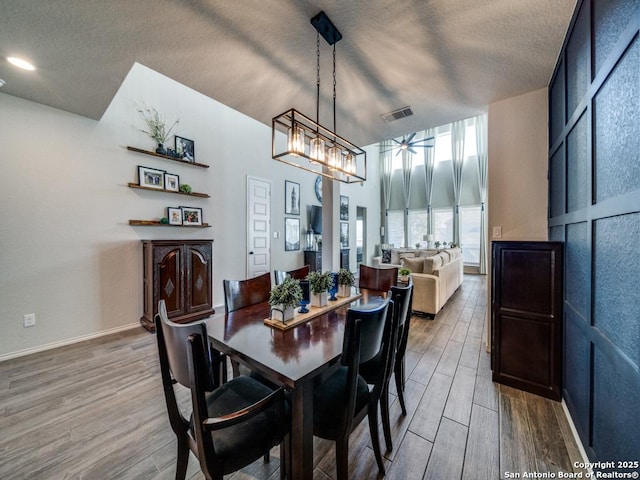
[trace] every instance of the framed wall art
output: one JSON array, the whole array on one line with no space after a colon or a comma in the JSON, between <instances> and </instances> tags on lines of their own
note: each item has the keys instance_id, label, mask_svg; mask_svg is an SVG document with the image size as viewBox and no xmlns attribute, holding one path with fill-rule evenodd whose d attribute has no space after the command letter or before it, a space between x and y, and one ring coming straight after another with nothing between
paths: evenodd
<instances>
[{"instance_id":1,"label":"framed wall art","mask_svg":"<svg viewBox=\"0 0 640 480\"><path fill-rule=\"evenodd\" d=\"M340 244L341 248L348 248L349 246L349 223L345 222L340 222Z\"/></svg>"},{"instance_id":2,"label":"framed wall art","mask_svg":"<svg viewBox=\"0 0 640 480\"><path fill-rule=\"evenodd\" d=\"M349 220L349 199L347 196L341 195L340 196L340 220Z\"/></svg>"},{"instance_id":3,"label":"framed wall art","mask_svg":"<svg viewBox=\"0 0 640 480\"><path fill-rule=\"evenodd\" d=\"M290 215L300 215L300 186L298 183L286 180L285 181L285 214Z\"/></svg>"},{"instance_id":4,"label":"framed wall art","mask_svg":"<svg viewBox=\"0 0 640 480\"><path fill-rule=\"evenodd\" d=\"M178 192L179 190L180 183L179 182L179 176L174 174L165 173L164 175L164 179L165 189L169 191L173 191Z\"/></svg>"},{"instance_id":5,"label":"framed wall art","mask_svg":"<svg viewBox=\"0 0 640 480\"><path fill-rule=\"evenodd\" d=\"M195 162L195 156L194 141L175 135L175 150L178 155L183 159L190 162Z\"/></svg>"},{"instance_id":6,"label":"framed wall art","mask_svg":"<svg viewBox=\"0 0 640 480\"><path fill-rule=\"evenodd\" d=\"M285 218L285 251L293 251L300 250L300 218Z\"/></svg>"},{"instance_id":7,"label":"framed wall art","mask_svg":"<svg viewBox=\"0 0 640 480\"><path fill-rule=\"evenodd\" d=\"M185 207L180 207L182 214L182 225L187 226L198 226L202 225L202 209L194 207Z\"/></svg>"},{"instance_id":8,"label":"framed wall art","mask_svg":"<svg viewBox=\"0 0 640 480\"><path fill-rule=\"evenodd\" d=\"M163 190L165 187L164 179L165 171L142 166L138 166L139 185L143 187Z\"/></svg>"},{"instance_id":9,"label":"framed wall art","mask_svg":"<svg viewBox=\"0 0 640 480\"><path fill-rule=\"evenodd\" d=\"M181 208L177 207L168 207L167 210L167 217L169 220L169 224L172 225L182 225L182 212Z\"/></svg>"}]
</instances>

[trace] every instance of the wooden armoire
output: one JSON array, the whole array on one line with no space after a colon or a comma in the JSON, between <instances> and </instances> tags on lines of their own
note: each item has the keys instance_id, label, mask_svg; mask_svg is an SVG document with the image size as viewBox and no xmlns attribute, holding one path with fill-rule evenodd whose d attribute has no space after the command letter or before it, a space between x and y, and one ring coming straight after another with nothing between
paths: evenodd
<instances>
[{"instance_id":1,"label":"wooden armoire","mask_svg":"<svg viewBox=\"0 0 640 480\"><path fill-rule=\"evenodd\" d=\"M184 323L205 318L213 314L212 269L212 240L143 240L142 244L143 248L143 278L144 298L143 315L140 320L142 325L150 331L155 331L154 318L160 300L165 300L169 317L173 322Z\"/></svg>"}]
</instances>

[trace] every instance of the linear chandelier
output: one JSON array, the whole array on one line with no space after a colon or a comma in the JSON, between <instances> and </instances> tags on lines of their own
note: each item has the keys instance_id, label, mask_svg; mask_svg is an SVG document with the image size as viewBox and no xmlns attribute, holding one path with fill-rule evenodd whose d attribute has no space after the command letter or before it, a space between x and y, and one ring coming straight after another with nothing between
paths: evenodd
<instances>
[{"instance_id":1,"label":"linear chandelier","mask_svg":"<svg viewBox=\"0 0 640 480\"><path fill-rule=\"evenodd\" d=\"M316 90L316 117L315 121L293 108L286 111L272 119L272 159L324 176L329 179L349 183L364 182L366 178L366 152L352 143L336 134L336 97L335 44L343 37L323 11L310 20L317 31L316 48L317 67ZM319 124L320 76L320 34L333 49L333 131Z\"/></svg>"}]
</instances>

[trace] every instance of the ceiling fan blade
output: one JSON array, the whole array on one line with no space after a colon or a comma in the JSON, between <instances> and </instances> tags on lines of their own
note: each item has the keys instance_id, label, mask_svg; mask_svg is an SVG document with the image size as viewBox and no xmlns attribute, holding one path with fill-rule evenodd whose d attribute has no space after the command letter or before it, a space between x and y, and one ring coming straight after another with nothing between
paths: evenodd
<instances>
[{"instance_id":1,"label":"ceiling fan blade","mask_svg":"<svg viewBox=\"0 0 640 480\"><path fill-rule=\"evenodd\" d=\"M433 137L428 137L430 138L425 138L417 140L413 142L412 141L412 146L424 146L420 144L422 144L425 142L427 142L433 140Z\"/></svg>"}]
</instances>

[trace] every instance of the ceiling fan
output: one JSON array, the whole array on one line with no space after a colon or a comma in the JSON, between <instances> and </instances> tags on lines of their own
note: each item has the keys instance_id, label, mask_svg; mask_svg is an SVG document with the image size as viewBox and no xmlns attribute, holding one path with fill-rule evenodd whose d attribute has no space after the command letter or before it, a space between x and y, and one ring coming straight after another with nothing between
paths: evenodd
<instances>
[{"instance_id":1,"label":"ceiling fan","mask_svg":"<svg viewBox=\"0 0 640 480\"><path fill-rule=\"evenodd\" d=\"M420 139L416 140L413 140L417 133L413 133L408 136L403 136L402 140L400 141L394 138L392 140L398 146L394 146L390 149L383 151L383 153L396 149L398 149L397 155L403 151L406 150L414 154L418 153L413 148L431 148L435 145L425 143L434 140L433 136Z\"/></svg>"}]
</instances>

